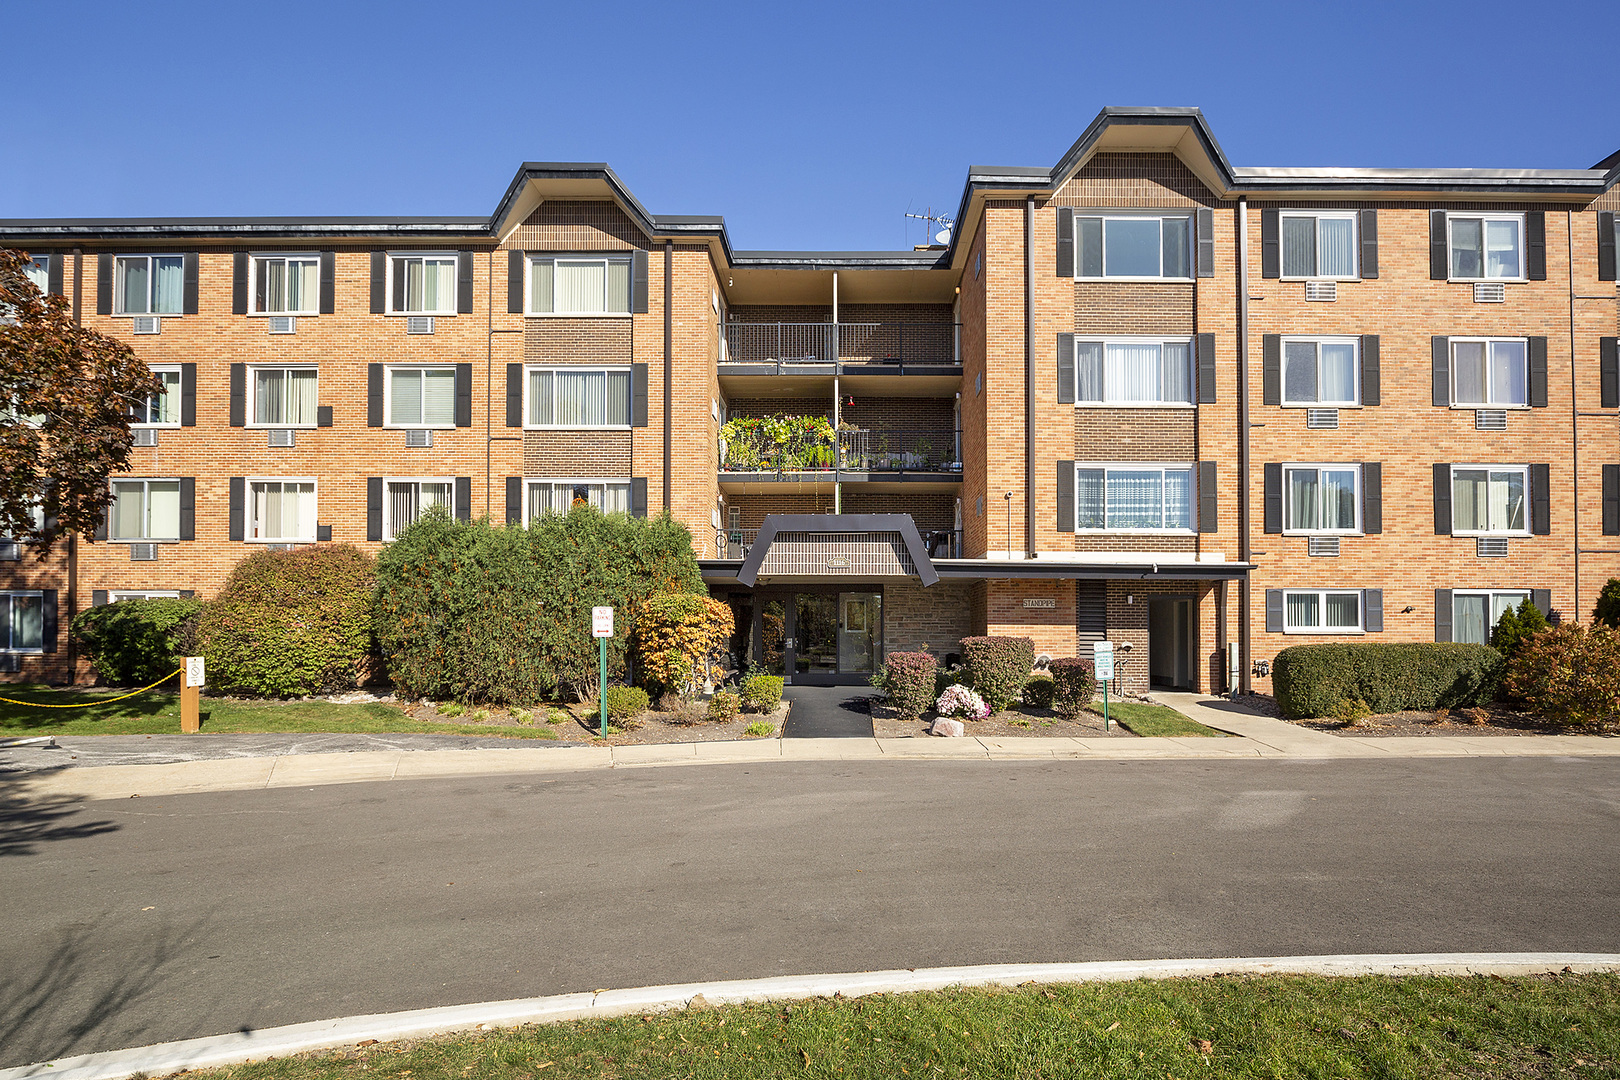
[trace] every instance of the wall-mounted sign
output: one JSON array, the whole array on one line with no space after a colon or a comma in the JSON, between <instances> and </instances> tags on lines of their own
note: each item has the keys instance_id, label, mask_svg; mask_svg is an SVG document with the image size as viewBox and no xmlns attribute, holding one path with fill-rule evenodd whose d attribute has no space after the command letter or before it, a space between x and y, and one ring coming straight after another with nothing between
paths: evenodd
<instances>
[{"instance_id":1,"label":"wall-mounted sign","mask_svg":"<svg viewBox=\"0 0 1620 1080\"><path fill-rule=\"evenodd\" d=\"M1056 609L1056 600L1051 598L1027 598L1023 600L1023 607L1027 609Z\"/></svg>"},{"instance_id":2,"label":"wall-mounted sign","mask_svg":"<svg viewBox=\"0 0 1620 1080\"><path fill-rule=\"evenodd\" d=\"M826 558L824 564L827 569L848 569L850 565L849 557L842 556L840 557L830 557Z\"/></svg>"}]
</instances>

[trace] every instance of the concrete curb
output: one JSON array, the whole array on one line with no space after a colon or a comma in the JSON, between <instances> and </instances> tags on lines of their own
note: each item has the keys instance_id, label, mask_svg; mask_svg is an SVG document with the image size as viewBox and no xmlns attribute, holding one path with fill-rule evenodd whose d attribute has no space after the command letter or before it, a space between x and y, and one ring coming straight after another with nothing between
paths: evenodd
<instances>
[{"instance_id":1,"label":"concrete curb","mask_svg":"<svg viewBox=\"0 0 1620 1080\"><path fill-rule=\"evenodd\" d=\"M139 1072L159 1078L182 1070L213 1068L352 1045L363 1040L393 1041L475 1030L675 1010L697 1004L712 1005L938 990L953 987L1015 986L1030 983L1067 983L1240 974L1393 975L1526 975L1564 971L1587 973L1620 971L1620 954L1558 953L1440 953L1343 955L975 966L799 976L647 987L472 1004L328 1020L57 1059L49 1062L0 1070L0 1080L24 1080L47 1075L56 1080L119 1080Z\"/></svg>"}]
</instances>

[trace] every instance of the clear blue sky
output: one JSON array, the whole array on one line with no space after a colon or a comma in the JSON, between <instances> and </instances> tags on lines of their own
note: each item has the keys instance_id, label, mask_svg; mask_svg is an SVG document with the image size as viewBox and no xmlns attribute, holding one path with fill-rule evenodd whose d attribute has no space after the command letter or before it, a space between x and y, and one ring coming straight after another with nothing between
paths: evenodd
<instances>
[{"instance_id":1,"label":"clear blue sky","mask_svg":"<svg viewBox=\"0 0 1620 1080\"><path fill-rule=\"evenodd\" d=\"M7 4L0 32L8 46L8 101L0 127L0 217L488 214L522 160L608 161L652 213L724 214L736 248L900 248L923 239L902 214L929 205L954 211L970 164L1052 165L1103 105L1199 105L1234 165L1585 168L1620 147L1620 0L1555 2L1117 3L656 3L280 0L274 4L54 0Z\"/></svg>"}]
</instances>

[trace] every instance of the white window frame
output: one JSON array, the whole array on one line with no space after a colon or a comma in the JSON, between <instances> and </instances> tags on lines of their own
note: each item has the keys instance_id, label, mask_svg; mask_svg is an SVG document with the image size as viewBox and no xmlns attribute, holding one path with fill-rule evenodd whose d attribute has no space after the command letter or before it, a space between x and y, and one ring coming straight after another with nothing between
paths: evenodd
<instances>
[{"instance_id":1,"label":"white window frame","mask_svg":"<svg viewBox=\"0 0 1620 1080\"><path fill-rule=\"evenodd\" d=\"M1461 623L1457 605L1460 598L1471 596L1482 596L1486 598L1487 607L1486 640L1481 644L1489 644L1489 638L1496 625L1489 620L1489 608L1496 597L1507 596L1517 597L1512 606L1515 610L1522 601L1531 598L1533 590L1525 589L1459 589L1452 591L1452 613L1453 641L1457 641L1456 628Z\"/></svg>"},{"instance_id":2,"label":"white window frame","mask_svg":"<svg viewBox=\"0 0 1620 1080\"><path fill-rule=\"evenodd\" d=\"M1074 255L1076 280L1125 282L1193 281L1196 270L1196 230L1193 213L1185 212L1147 212L1113 211L1097 212L1075 209ZM1158 251L1160 274L1147 276L1113 275L1107 274L1107 234L1109 222L1120 220L1152 220L1160 222ZM1166 276L1163 272L1163 238L1162 223L1166 220L1180 220L1187 223L1188 248L1186 254L1188 274L1184 276ZM1081 223L1082 219L1102 219L1101 252L1102 272L1100 276L1083 275L1082 270L1082 230Z\"/></svg>"},{"instance_id":3,"label":"white window frame","mask_svg":"<svg viewBox=\"0 0 1620 1080\"><path fill-rule=\"evenodd\" d=\"M1284 634L1317 636L1330 635L1365 635L1365 589L1329 588L1293 588L1283 589ZM1288 597L1310 594L1317 596L1319 614L1325 618L1327 596L1355 595L1357 607L1357 622L1355 627L1328 627L1324 626L1306 627L1291 625L1288 621Z\"/></svg>"},{"instance_id":4,"label":"white window frame","mask_svg":"<svg viewBox=\"0 0 1620 1080\"><path fill-rule=\"evenodd\" d=\"M0 653L19 655L38 655L44 653L44 635L42 626L41 645L37 647L13 646L11 639L11 603L13 597L39 598L43 610L43 590L6 589L0 591L0 597L6 598L5 611L6 619L4 625L4 642L0 644Z\"/></svg>"},{"instance_id":5,"label":"white window frame","mask_svg":"<svg viewBox=\"0 0 1620 1080\"><path fill-rule=\"evenodd\" d=\"M533 485L611 485L622 486L627 489L627 507L625 513L630 513L628 504L632 482L632 477L545 477L524 477L522 487L522 521L526 528L531 523L530 506L530 490Z\"/></svg>"},{"instance_id":6,"label":"white window frame","mask_svg":"<svg viewBox=\"0 0 1620 1080\"><path fill-rule=\"evenodd\" d=\"M385 365L384 396L384 427L394 429L423 429L452 430L456 427L454 415L454 400L456 389L452 384L452 408L450 421L440 424L398 422L392 418L392 385L395 371L450 371L454 377L456 364L397 364ZM424 408L423 415L427 414Z\"/></svg>"},{"instance_id":7,"label":"white window frame","mask_svg":"<svg viewBox=\"0 0 1620 1080\"><path fill-rule=\"evenodd\" d=\"M36 502L32 508L32 515L35 533L43 532L45 520L44 506ZM24 538L0 533L0 541L19 543L25 542Z\"/></svg>"},{"instance_id":8,"label":"white window frame","mask_svg":"<svg viewBox=\"0 0 1620 1080\"><path fill-rule=\"evenodd\" d=\"M446 508L453 518L455 511L455 478L447 476L430 477L420 476L389 476L383 478L383 540L389 542L397 539L400 529L397 523L393 521L390 485L397 484L413 484L418 486L418 505L420 506L420 484L440 484L448 486L450 490Z\"/></svg>"},{"instance_id":9,"label":"white window frame","mask_svg":"<svg viewBox=\"0 0 1620 1080\"><path fill-rule=\"evenodd\" d=\"M524 260L524 303L526 316L536 318L629 318L633 313L635 302L634 258L631 252L529 252ZM548 261L554 263L559 260L570 262L602 262L604 266L604 290L606 278L605 263L624 263L628 268L628 286L625 311L556 311L545 312L533 310L533 272L536 261ZM553 308L556 304L555 275L553 281Z\"/></svg>"},{"instance_id":10,"label":"white window frame","mask_svg":"<svg viewBox=\"0 0 1620 1080\"><path fill-rule=\"evenodd\" d=\"M320 257L318 252L285 253L281 252L250 253L248 282L249 315L256 317L281 316L318 316L320 308ZM258 280L261 261L314 263L316 283L315 294L309 301L313 306L305 308L281 310L258 309Z\"/></svg>"},{"instance_id":11,"label":"white window frame","mask_svg":"<svg viewBox=\"0 0 1620 1080\"><path fill-rule=\"evenodd\" d=\"M618 364L594 365L566 364L534 364L523 366L523 427L527 430L578 430L603 431L632 430L634 418L634 371L632 365ZM627 412L630 423L623 424L581 425L539 424L529 422L531 373L537 371L576 373L599 372L624 372L630 375L630 397Z\"/></svg>"},{"instance_id":12,"label":"white window frame","mask_svg":"<svg viewBox=\"0 0 1620 1080\"><path fill-rule=\"evenodd\" d=\"M1448 361L1449 392L1452 409L1471 410L1486 409L1519 410L1529 409L1529 351L1528 338L1500 336L1494 337L1471 336L1448 337ZM1486 364L1483 382L1488 396L1492 392L1490 366L1492 346L1497 343L1517 343L1523 346L1525 401L1519 403L1465 402L1458 399L1456 349L1457 343L1483 343L1486 349Z\"/></svg>"},{"instance_id":13,"label":"white window frame","mask_svg":"<svg viewBox=\"0 0 1620 1080\"><path fill-rule=\"evenodd\" d=\"M1361 343L1359 337L1352 335L1293 335L1282 337L1279 352L1282 407L1299 409L1320 408L1361 408ZM1351 400L1327 400L1320 397L1323 384L1321 349L1322 344L1339 345L1349 344L1353 351L1352 369L1354 380L1354 391ZM1290 343L1309 343L1315 345L1317 354L1317 400L1313 402L1288 401L1287 394L1288 347Z\"/></svg>"},{"instance_id":14,"label":"white window frame","mask_svg":"<svg viewBox=\"0 0 1620 1080\"><path fill-rule=\"evenodd\" d=\"M388 251L385 261L385 283L386 313L391 316L421 316L454 317L457 313L459 290L459 251ZM456 285L451 291L451 304L448 310L429 310L413 311L394 308L394 285L398 266L401 261L412 259L449 260L456 274Z\"/></svg>"},{"instance_id":15,"label":"white window frame","mask_svg":"<svg viewBox=\"0 0 1620 1080\"><path fill-rule=\"evenodd\" d=\"M109 480L110 485L133 483L143 483L143 530L150 527L151 506L150 501L150 484L155 483L173 483L183 491L179 477L172 476L136 477L117 476ZM106 510L108 543L179 543L179 520L182 512L177 505L175 536L160 536L144 535L136 537L112 537L112 530L114 509L116 505L116 501L109 503Z\"/></svg>"},{"instance_id":16,"label":"white window frame","mask_svg":"<svg viewBox=\"0 0 1620 1080\"><path fill-rule=\"evenodd\" d=\"M250 476L244 481L245 504L243 508L243 542L250 544L304 544L317 542L319 514L319 482L316 477ZM314 488L312 495L314 505L311 516L309 536L305 537L256 537L252 535L254 531L256 503L254 492L255 485L268 483L293 484L311 484Z\"/></svg>"},{"instance_id":17,"label":"white window frame","mask_svg":"<svg viewBox=\"0 0 1620 1080\"><path fill-rule=\"evenodd\" d=\"M1448 212L1446 222L1446 252L1448 281L1457 282L1496 281L1503 282L1528 282L1527 250L1528 244L1526 217L1525 213L1495 212L1475 212ZM1519 264L1521 272L1518 276L1501 276L1459 277L1453 276L1454 264L1452 249L1453 223L1458 220L1480 220L1482 232L1481 267L1482 272L1487 269L1488 256L1483 246L1484 221L1507 220L1516 222L1518 226Z\"/></svg>"},{"instance_id":18,"label":"white window frame","mask_svg":"<svg viewBox=\"0 0 1620 1080\"><path fill-rule=\"evenodd\" d=\"M1303 281L1307 280L1360 281L1360 228L1359 211L1280 210L1278 226L1278 272L1281 280ZM1316 233L1317 269L1320 269L1321 234L1320 223L1323 219L1338 220L1350 220L1352 228L1351 254L1353 270L1347 275L1332 275L1316 273L1304 275L1286 273L1283 221L1289 218L1308 218L1317 222Z\"/></svg>"},{"instance_id":19,"label":"white window frame","mask_svg":"<svg viewBox=\"0 0 1620 1080\"><path fill-rule=\"evenodd\" d=\"M1076 334L1074 338L1075 352L1075 408L1106 409L1139 408L1172 409L1193 409L1197 407L1196 366L1195 348L1192 337L1147 335L1086 335ZM1162 401L1127 399L1112 399L1105 396L1102 401L1080 400L1079 350L1081 345L1097 344L1101 346L1104 377L1104 393L1108 392L1106 375L1107 367L1107 350L1110 345L1130 345L1153 344L1162 347L1167 344L1184 345L1187 352L1186 382L1189 401Z\"/></svg>"},{"instance_id":20,"label":"white window frame","mask_svg":"<svg viewBox=\"0 0 1620 1080\"><path fill-rule=\"evenodd\" d=\"M144 317L177 318L184 314L185 301L184 290L184 255L170 252L150 254L120 254L114 256L112 315L116 317ZM143 312L127 312L123 310L124 290L122 286L124 275L123 267L126 262L138 259L146 260L148 269L148 303L150 307L155 276L152 272L151 261L160 258L177 259L181 260L182 278L181 310L170 312L147 311Z\"/></svg>"},{"instance_id":21,"label":"white window frame","mask_svg":"<svg viewBox=\"0 0 1620 1080\"><path fill-rule=\"evenodd\" d=\"M246 365L245 386L247 429L296 429L309 430L318 427L320 400L320 380L318 363L253 363ZM315 418L306 423L277 423L259 422L254 419L257 414L257 372L278 371L313 371L317 372Z\"/></svg>"},{"instance_id":22,"label":"white window frame","mask_svg":"<svg viewBox=\"0 0 1620 1080\"><path fill-rule=\"evenodd\" d=\"M1448 495L1452 508L1452 535L1462 537L1528 537L1532 535L1531 528L1533 497L1530 466L1526 464L1453 463L1448 474L1449 491ZM1457 528L1457 508L1455 474L1459 471L1482 471L1491 472L1519 472L1523 477L1524 504L1523 515L1525 525L1524 529L1478 530Z\"/></svg>"},{"instance_id":23,"label":"white window frame","mask_svg":"<svg viewBox=\"0 0 1620 1080\"><path fill-rule=\"evenodd\" d=\"M1199 501L1198 494L1198 469L1193 462L1097 462L1075 462L1074 481L1074 509L1073 530L1077 535L1143 535L1192 536L1197 534ZM1156 471L1161 472L1161 513L1163 509L1163 473L1173 471L1188 473L1188 527L1111 528L1106 525L1107 509L1107 474L1111 471ZM1103 486L1103 504L1105 524L1102 528L1079 526L1080 497L1080 471L1104 471Z\"/></svg>"},{"instance_id":24,"label":"white window frame","mask_svg":"<svg viewBox=\"0 0 1620 1080\"><path fill-rule=\"evenodd\" d=\"M1302 462L1282 464L1284 535L1321 536L1331 535L1342 536L1362 536L1363 477L1361 463ZM1293 515L1292 486L1289 473L1297 470L1314 470L1318 472L1318 483L1320 488L1320 472L1324 470L1351 471L1355 476L1354 493L1354 526L1349 529L1330 528L1304 529L1289 527Z\"/></svg>"},{"instance_id":25,"label":"white window frame","mask_svg":"<svg viewBox=\"0 0 1620 1080\"><path fill-rule=\"evenodd\" d=\"M135 590L120 589L108 591L108 604L133 599L180 598L180 590Z\"/></svg>"},{"instance_id":26,"label":"white window frame","mask_svg":"<svg viewBox=\"0 0 1620 1080\"><path fill-rule=\"evenodd\" d=\"M49 261L51 256L47 254L32 257L28 263L23 266L24 275L38 288L41 294L49 296Z\"/></svg>"},{"instance_id":27,"label":"white window frame","mask_svg":"<svg viewBox=\"0 0 1620 1080\"><path fill-rule=\"evenodd\" d=\"M173 400L173 414L175 418L171 421L148 422L144 421L131 421L130 427L160 429L180 427L181 396L183 392L183 373L182 366L178 364L153 364L148 366L153 374L176 374L182 381L176 385ZM150 415L150 396L143 405L143 415Z\"/></svg>"}]
</instances>

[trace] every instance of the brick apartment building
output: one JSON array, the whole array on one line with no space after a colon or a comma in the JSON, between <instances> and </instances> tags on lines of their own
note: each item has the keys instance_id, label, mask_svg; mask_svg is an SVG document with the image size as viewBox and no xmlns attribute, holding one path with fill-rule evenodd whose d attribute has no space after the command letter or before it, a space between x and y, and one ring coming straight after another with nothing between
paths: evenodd
<instances>
[{"instance_id":1,"label":"brick apartment building","mask_svg":"<svg viewBox=\"0 0 1620 1080\"><path fill-rule=\"evenodd\" d=\"M1106 109L1054 167L970 169L948 246L901 252L733 251L722 218L651 215L604 164L525 164L488 217L0 221L0 243L33 253L41 286L66 296L83 323L130 343L170 388L140 410L138 446L102 533L72 538L46 563L0 545L0 657L15 679L86 678L65 631L75 611L134 595L212 594L253 545L343 541L375 549L434 502L463 517L520 523L583 499L611 511L672 515L691 529L706 580L739 616L735 652L803 681L863 681L888 650L927 648L945 659L968 633L1026 634L1049 656L1086 655L1093 640L1127 641L1126 687L1267 688L1266 663L1286 645L1329 640L1481 640L1502 606L1526 597L1563 618L1587 618L1603 581L1620 574L1620 380L1614 227L1620 154L1587 171L1233 168L1196 109ZM782 415L824 417L836 444L790 453L720 432L728 419Z\"/></svg>"}]
</instances>

